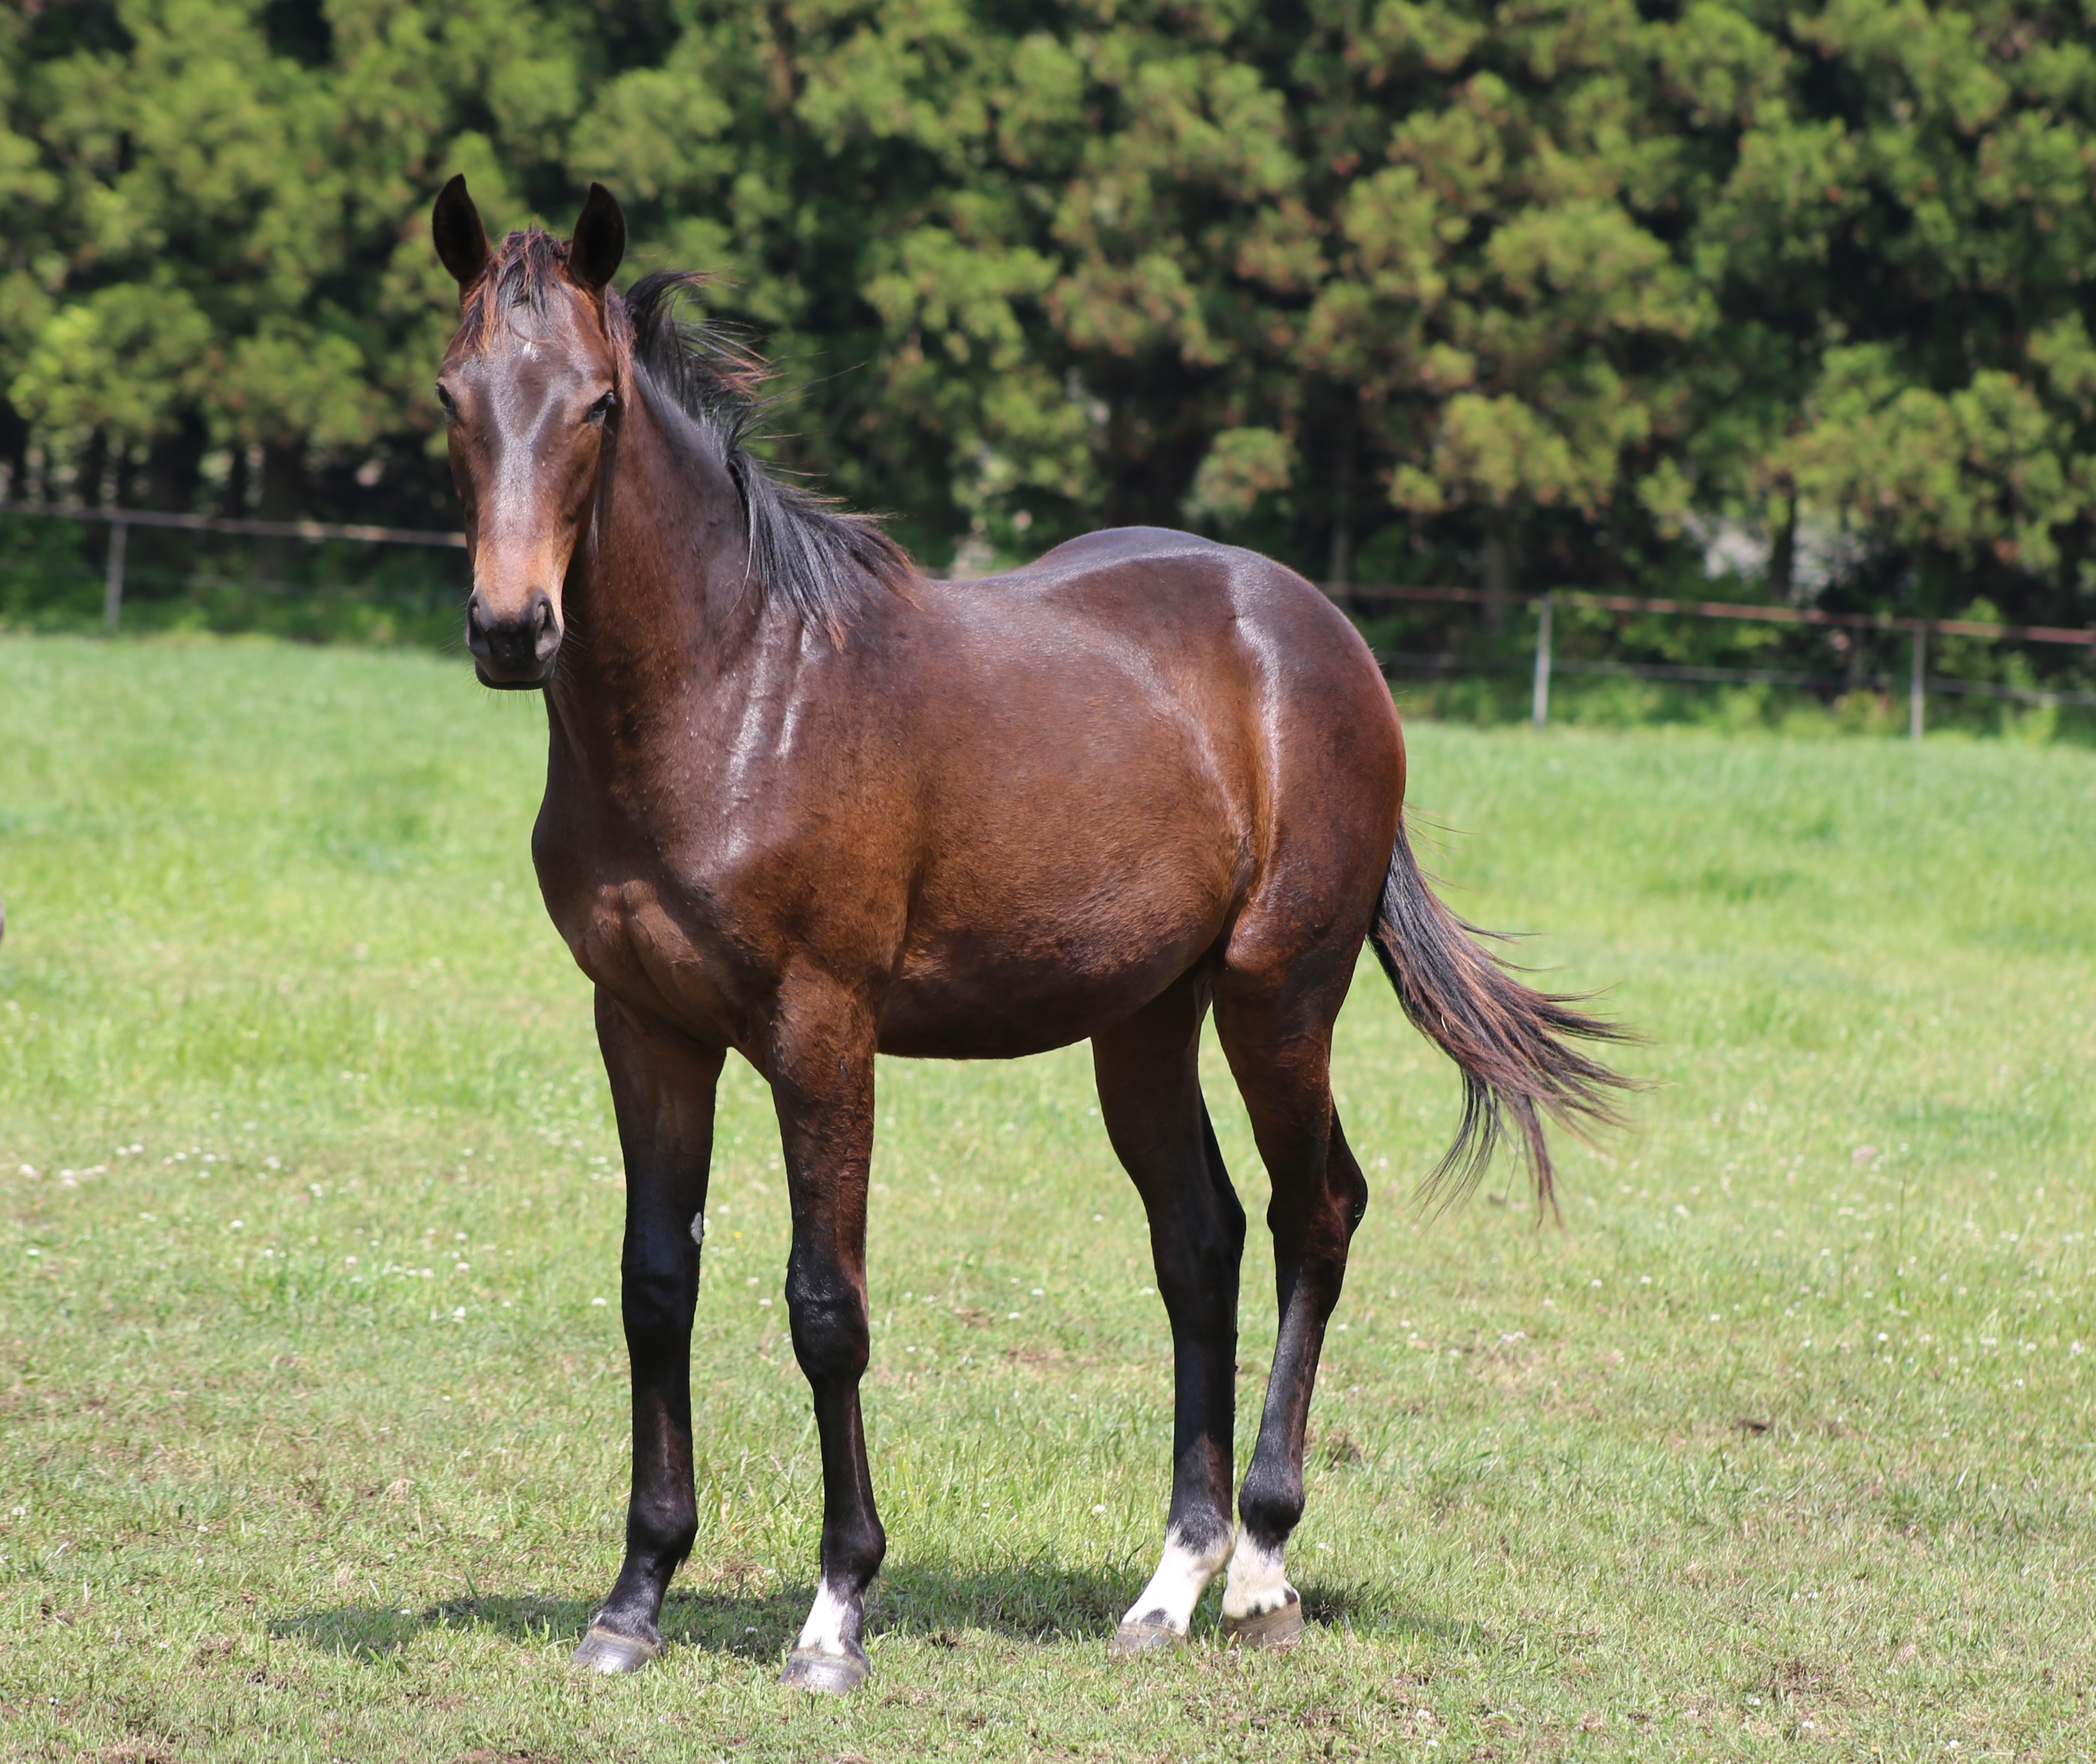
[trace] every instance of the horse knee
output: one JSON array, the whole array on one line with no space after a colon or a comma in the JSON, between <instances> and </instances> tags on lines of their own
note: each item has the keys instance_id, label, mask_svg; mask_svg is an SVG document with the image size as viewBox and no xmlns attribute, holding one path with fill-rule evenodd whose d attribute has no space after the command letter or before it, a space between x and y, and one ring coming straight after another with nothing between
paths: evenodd
<instances>
[{"instance_id":1,"label":"horse knee","mask_svg":"<svg viewBox=\"0 0 2096 1764\"><path fill-rule=\"evenodd\" d=\"M1177 1321L1197 1321L1213 1312L1234 1319L1244 1239L1243 1220L1241 1212L1233 1229L1227 1221L1215 1232L1194 1239L1182 1238L1154 1245L1154 1261L1160 1295L1168 1314Z\"/></svg>"},{"instance_id":2,"label":"horse knee","mask_svg":"<svg viewBox=\"0 0 2096 1764\"><path fill-rule=\"evenodd\" d=\"M654 1334L663 1330L680 1331L688 1329L696 1296L696 1270L688 1247L629 1245L622 1260L622 1314L629 1333Z\"/></svg>"},{"instance_id":3,"label":"horse knee","mask_svg":"<svg viewBox=\"0 0 2096 1764\"><path fill-rule=\"evenodd\" d=\"M839 1378L856 1378L864 1372L870 1356L870 1332L864 1299L854 1290L789 1277L787 1295L794 1348L799 1364L811 1380Z\"/></svg>"}]
</instances>

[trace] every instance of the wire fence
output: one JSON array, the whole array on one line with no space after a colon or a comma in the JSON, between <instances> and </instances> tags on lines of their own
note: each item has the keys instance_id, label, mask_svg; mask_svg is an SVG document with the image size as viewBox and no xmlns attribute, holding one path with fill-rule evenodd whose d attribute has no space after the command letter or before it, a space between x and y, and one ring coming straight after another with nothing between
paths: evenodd
<instances>
[{"instance_id":1,"label":"wire fence","mask_svg":"<svg viewBox=\"0 0 2096 1764\"><path fill-rule=\"evenodd\" d=\"M1579 608L1608 613L1904 635L1907 640L1906 688L1909 736L1919 740L1925 727L1927 699L1932 694L1977 696L2031 705L2096 707L2096 692L1928 675L1928 657L1932 637L2070 647L2096 654L2096 630L1834 611L1751 603L1685 601L1562 590L1496 596L1478 588L1386 585L1326 585L1325 593L1349 612L1372 614L1376 608L1415 604L1454 604L1535 609L1533 651L1526 657L1378 649L1377 658L1385 672L1531 672L1532 722L1539 728L1549 722L1552 680L1559 673L1701 683L1762 683L1826 692L1894 689L1901 682L1885 673L1827 672L1669 662L1636 662L1557 654L1554 627L1558 608Z\"/></svg>"},{"instance_id":2,"label":"wire fence","mask_svg":"<svg viewBox=\"0 0 2096 1764\"><path fill-rule=\"evenodd\" d=\"M464 535L454 531L395 528L381 526L211 517L179 513L49 503L0 504L0 513L108 525L104 567L103 623L112 634L119 629L128 575L129 532L134 527L263 539L308 541L345 540L356 543L465 549ZM181 577L183 585L230 587L266 592L328 595L326 587L247 578L224 578L190 572ZM30 567L48 574L50 565L41 563Z\"/></svg>"},{"instance_id":3,"label":"wire fence","mask_svg":"<svg viewBox=\"0 0 2096 1764\"><path fill-rule=\"evenodd\" d=\"M2077 648L2096 657L2096 630L1928 618L1728 601L1692 601L1617 596L1566 589L1496 595L1473 587L1390 584L1325 584L1324 592L1342 608L1370 625L1389 610L1430 605L1484 607L1496 621L1514 607L1533 609L1533 643L1524 653L1477 650L1378 648L1376 657L1386 675L1530 674L1531 718L1539 728L1549 721L1552 681L1560 675L1612 677L1697 684L1759 684L1826 694L1906 688L1909 736L1921 738L1931 695L1976 696L2037 705L2096 706L2096 691L1928 674L1931 642L1948 639ZM109 529L101 570L46 560L0 566L45 574L101 575L103 622L109 632L120 628L127 583L135 578L179 588L207 588L321 600L369 600L371 591L258 577L142 569L129 561L129 535L134 527L277 541L330 542L462 551L466 542L458 531L305 521L276 521L51 503L0 503L0 514L103 525ZM1805 628L1907 640L1904 679L1887 672L1727 666L1700 662L1636 661L1561 652L1557 614L1574 609L1617 615Z\"/></svg>"}]
</instances>

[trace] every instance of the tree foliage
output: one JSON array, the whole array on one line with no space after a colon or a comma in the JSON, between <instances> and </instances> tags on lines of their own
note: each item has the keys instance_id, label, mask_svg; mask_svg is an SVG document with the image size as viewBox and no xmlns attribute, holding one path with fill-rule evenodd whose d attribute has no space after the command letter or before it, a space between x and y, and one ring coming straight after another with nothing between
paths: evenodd
<instances>
[{"instance_id":1,"label":"tree foliage","mask_svg":"<svg viewBox=\"0 0 2096 1764\"><path fill-rule=\"evenodd\" d=\"M592 178L618 192L634 225L632 269L688 264L714 273L706 298L774 354L788 389L775 448L944 562L957 540L1011 554L1104 522L1194 522L1277 552L1315 574L1467 574L1493 545L1526 580L1671 587L1720 568L1767 593L1950 610L1984 593L2014 614L2081 621L2096 597L2096 354L2085 273L2096 244L2096 55L2085 8L2059 0L33 0L0 14L0 436L14 483L181 503L445 518L429 382L453 303L426 240L429 197L461 169L493 225L566 226Z\"/></svg>"}]
</instances>

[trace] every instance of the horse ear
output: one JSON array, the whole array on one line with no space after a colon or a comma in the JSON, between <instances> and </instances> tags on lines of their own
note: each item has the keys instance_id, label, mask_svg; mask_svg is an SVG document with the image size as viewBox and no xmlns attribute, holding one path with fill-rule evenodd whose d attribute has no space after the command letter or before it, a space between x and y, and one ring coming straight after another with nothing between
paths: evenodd
<instances>
[{"instance_id":1,"label":"horse ear","mask_svg":"<svg viewBox=\"0 0 2096 1764\"><path fill-rule=\"evenodd\" d=\"M607 285L625 254L627 225L621 207L614 197L601 185L592 181L587 199L574 226L570 251L569 270L572 279L593 293Z\"/></svg>"},{"instance_id":2,"label":"horse ear","mask_svg":"<svg viewBox=\"0 0 2096 1764\"><path fill-rule=\"evenodd\" d=\"M456 174L443 187L434 204L431 223L434 242L439 259L463 290L473 284L486 269L491 254L482 220L467 191L465 176Z\"/></svg>"}]
</instances>

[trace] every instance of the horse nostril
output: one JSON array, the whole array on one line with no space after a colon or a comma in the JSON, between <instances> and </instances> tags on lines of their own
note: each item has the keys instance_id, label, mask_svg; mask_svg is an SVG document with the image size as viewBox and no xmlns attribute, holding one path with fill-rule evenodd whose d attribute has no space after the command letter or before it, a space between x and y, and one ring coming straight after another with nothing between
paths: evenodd
<instances>
[{"instance_id":1,"label":"horse nostril","mask_svg":"<svg viewBox=\"0 0 2096 1764\"><path fill-rule=\"evenodd\" d=\"M542 594L533 604L531 618L533 653L540 663L548 664L560 646L561 633L557 613L549 597Z\"/></svg>"}]
</instances>

